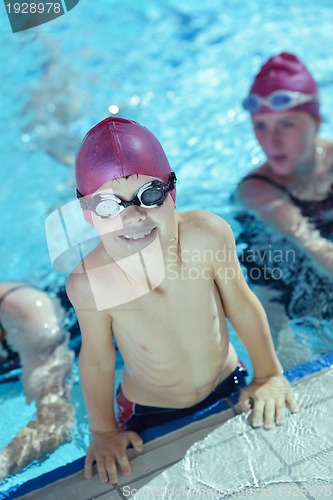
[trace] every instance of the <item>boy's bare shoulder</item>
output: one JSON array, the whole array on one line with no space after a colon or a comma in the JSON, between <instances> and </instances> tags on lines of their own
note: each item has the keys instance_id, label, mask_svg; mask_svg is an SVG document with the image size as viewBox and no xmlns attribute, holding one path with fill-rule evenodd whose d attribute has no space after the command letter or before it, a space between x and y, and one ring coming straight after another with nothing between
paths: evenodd
<instances>
[{"instance_id":1,"label":"boy's bare shoulder","mask_svg":"<svg viewBox=\"0 0 333 500\"><path fill-rule=\"evenodd\" d=\"M88 276L87 270L92 269L101 265L100 260L100 248L96 247L95 249L82 259L78 265L70 274L66 283L66 292L74 308L81 309L96 309L95 303Z\"/></svg>"},{"instance_id":2,"label":"boy's bare shoulder","mask_svg":"<svg viewBox=\"0 0 333 500\"><path fill-rule=\"evenodd\" d=\"M81 270L77 267L69 276L66 283L66 292L70 301L74 308L80 309L84 309L89 308L93 305L93 299L91 289L88 278L87 274Z\"/></svg>"},{"instance_id":3,"label":"boy's bare shoulder","mask_svg":"<svg viewBox=\"0 0 333 500\"><path fill-rule=\"evenodd\" d=\"M211 212L203 210L194 210L192 211L179 213L179 225L180 233L187 237L193 237L198 240L202 240L203 242L207 241L207 238L213 241L215 240L221 242L221 239L233 239L233 234L230 226L226 220L219 216Z\"/></svg>"},{"instance_id":4,"label":"boy's bare shoulder","mask_svg":"<svg viewBox=\"0 0 333 500\"><path fill-rule=\"evenodd\" d=\"M236 192L236 200L242 205L250 209L254 210L254 212L266 211L268 207L271 207L271 204L279 200L289 200L287 193L276 186L266 162L264 165L253 170L239 183Z\"/></svg>"}]
</instances>

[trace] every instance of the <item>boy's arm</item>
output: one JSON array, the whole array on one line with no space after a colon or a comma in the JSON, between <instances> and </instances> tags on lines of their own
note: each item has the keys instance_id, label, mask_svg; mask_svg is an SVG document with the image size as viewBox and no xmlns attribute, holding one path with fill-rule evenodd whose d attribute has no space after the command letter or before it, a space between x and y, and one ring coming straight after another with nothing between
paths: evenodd
<instances>
[{"instance_id":1,"label":"boy's arm","mask_svg":"<svg viewBox=\"0 0 333 500\"><path fill-rule=\"evenodd\" d=\"M92 464L96 461L99 475L102 482L117 482L117 474L116 465L119 464L123 473L127 476L131 471L125 449L130 443L139 451L142 446L142 440L136 433L128 431L121 432L117 424L114 412L115 373L116 353L112 339L111 322L111 316L104 312L98 312L88 305L86 299L84 309L80 297L72 283L73 278L69 278L67 285L67 292L76 312L80 327L82 338L82 343L79 357L80 379L89 418L92 440L87 452L85 467L85 477L92 477Z\"/></svg>"},{"instance_id":2,"label":"boy's arm","mask_svg":"<svg viewBox=\"0 0 333 500\"><path fill-rule=\"evenodd\" d=\"M236 253L234 237L229 225L221 219L216 223L215 234L219 234L220 246L224 251L226 258L223 262L214 262L215 280L219 290L225 313L248 352L252 362L254 373L253 382L243 391L240 399L243 409L248 409L250 400L254 402L253 417L253 426L260 426L264 420L266 428L270 428L274 420L278 423L283 423L286 403L290 406L291 411L297 411L297 406L293 397L289 384L283 376L281 366L276 354L270 332L266 314L260 302L248 286L243 276Z\"/></svg>"}]
</instances>

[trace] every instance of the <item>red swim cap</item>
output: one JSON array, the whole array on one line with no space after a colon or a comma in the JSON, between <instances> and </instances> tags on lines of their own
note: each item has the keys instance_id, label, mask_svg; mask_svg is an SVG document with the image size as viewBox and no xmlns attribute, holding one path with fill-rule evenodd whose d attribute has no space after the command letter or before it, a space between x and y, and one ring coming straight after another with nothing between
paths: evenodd
<instances>
[{"instance_id":1,"label":"red swim cap","mask_svg":"<svg viewBox=\"0 0 333 500\"><path fill-rule=\"evenodd\" d=\"M318 87L311 74L302 62L294 55L290 53L283 52L283 53L270 58L262 67L256 77L249 93L259 95L262 97L266 97L276 90L286 90L304 93L305 94L318 94ZM298 105L292 108L294 110L304 111L316 116L320 116L319 105L319 100L309 102ZM259 112L273 112L275 111L266 106L262 106Z\"/></svg>"},{"instance_id":2,"label":"red swim cap","mask_svg":"<svg viewBox=\"0 0 333 500\"><path fill-rule=\"evenodd\" d=\"M108 117L97 124L87 133L80 145L76 158L76 181L78 190L83 196L91 194L108 181L136 174L150 176L161 180L166 184L172 170L161 145L157 139L148 129L133 121L117 117ZM174 189L170 194L175 201L176 190Z\"/></svg>"}]
</instances>

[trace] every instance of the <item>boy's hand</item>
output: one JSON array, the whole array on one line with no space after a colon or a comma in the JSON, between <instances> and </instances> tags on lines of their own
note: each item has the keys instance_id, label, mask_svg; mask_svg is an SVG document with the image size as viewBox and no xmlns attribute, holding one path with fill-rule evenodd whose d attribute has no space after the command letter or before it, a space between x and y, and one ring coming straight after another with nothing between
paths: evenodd
<instances>
[{"instance_id":1,"label":"boy's hand","mask_svg":"<svg viewBox=\"0 0 333 500\"><path fill-rule=\"evenodd\" d=\"M139 435L132 431L122 431L118 430L113 432L106 432L92 431L92 440L88 449L85 464L84 474L86 478L91 478L93 474L92 471L92 464L96 461L99 476L102 483L112 482L112 484L117 483L118 479L117 470L117 462L123 474L126 476L130 474L131 470L128 459L126 455L126 449L130 443L138 451L142 451L143 442Z\"/></svg>"},{"instance_id":2,"label":"boy's hand","mask_svg":"<svg viewBox=\"0 0 333 500\"><path fill-rule=\"evenodd\" d=\"M271 429L275 421L276 425L283 425L285 420L285 413L286 403L289 407L291 412L294 413L298 411L298 407L291 388L287 381L282 374L262 379L254 379L250 385L243 389L240 396L239 401L242 411L248 411L253 404L252 417L252 427L260 427L264 424L265 429Z\"/></svg>"}]
</instances>

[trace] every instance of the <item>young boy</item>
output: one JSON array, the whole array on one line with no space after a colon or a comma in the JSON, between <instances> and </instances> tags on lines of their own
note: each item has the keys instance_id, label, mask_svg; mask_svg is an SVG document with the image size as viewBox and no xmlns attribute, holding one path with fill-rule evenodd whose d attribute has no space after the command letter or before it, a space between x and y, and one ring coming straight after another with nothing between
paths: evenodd
<instances>
[{"instance_id":1,"label":"young boy","mask_svg":"<svg viewBox=\"0 0 333 500\"><path fill-rule=\"evenodd\" d=\"M125 450L130 443L139 451L142 447L142 440L137 433L150 425L158 425L195 411L214 399L219 400L245 385L243 369L229 340L226 319L229 319L248 351L254 367L254 380L242 393L240 399L243 410L248 410L253 400L253 426L271 428L274 421L279 425L284 422L286 402L293 413L297 408L290 387L281 372L281 367L274 350L265 313L243 278L236 255L233 234L228 224L221 218L205 211L175 212L175 178L160 143L147 129L132 121L109 117L90 130L81 144L76 161L77 191L86 220L93 223L102 241L69 277L67 284L68 295L76 311L82 334L82 346L79 360L82 385L91 426L92 440L87 454L85 476L91 478L94 459L102 482L117 482L117 462L125 475L131 473ZM121 386L118 392L119 420L114 416L114 373L116 356L113 336L125 362Z\"/></svg>"}]
</instances>

